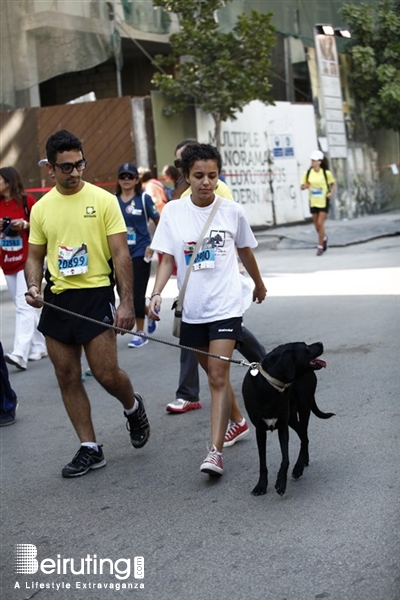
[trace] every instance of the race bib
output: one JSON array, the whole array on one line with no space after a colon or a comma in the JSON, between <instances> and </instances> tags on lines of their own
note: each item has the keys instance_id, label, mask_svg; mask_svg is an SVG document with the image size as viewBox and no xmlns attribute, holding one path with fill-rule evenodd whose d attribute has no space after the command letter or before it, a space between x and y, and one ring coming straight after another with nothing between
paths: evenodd
<instances>
[{"instance_id":1,"label":"race bib","mask_svg":"<svg viewBox=\"0 0 400 600\"><path fill-rule=\"evenodd\" d=\"M129 214L137 216L141 216L143 214L143 210L142 209L138 209L132 204L131 204L126 208L126 212Z\"/></svg>"},{"instance_id":2,"label":"race bib","mask_svg":"<svg viewBox=\"0 0 400 600\"><path fill-rule=\"evenodd\" d=\"M10 237L4 236L6 237L1 238L0 243L4 251L11 252L17 252L22 250L23 246L23 242L22 237Z\"/></svg>"},{"instance_id":3,"label":"race bib","mask_svg":"<svg viewBox=\"0 0 400 600\"><path fill-rule=\"evenodd\" d=\"M205 238L202 243L200 250L198 252L194 262L192 270L194 271L215 268L215 259L214 238ZM184 250L186 265L188 265L192 256L195 244L189 243L185 245Z\"/></svg>"},{"instance_id":4,"label":"race bib","mask_svg":"<svg viewBox=\"0 0 400 600\"><path fill-rule=\"evenodd\" d=\"M136 245L136 232L134 228L132 227L127 227L127 241L128 245Z\"/></svg>"},{"instance_id":5,"label":"race bib","mask_svg":"<svg viewBox=\"0 0 400 600\"><path fill-rule=\"evenodd\" d=\"M322 188L311 188L311 196L315 198L319 198L323 196L323 192Z\"/></svg>"},{"instance_id":6,"label":"race bib","mask_svg":"<svg viewBox=\"0 0 400 600\"><path fill-rule=\"evenodd\" d=\"M72 247L60 246L58 250L58 260L60 275L64 277L86 273L88 270L88 253L86 244L82 243L81 247Z\"/></svg>"}]
</instances>

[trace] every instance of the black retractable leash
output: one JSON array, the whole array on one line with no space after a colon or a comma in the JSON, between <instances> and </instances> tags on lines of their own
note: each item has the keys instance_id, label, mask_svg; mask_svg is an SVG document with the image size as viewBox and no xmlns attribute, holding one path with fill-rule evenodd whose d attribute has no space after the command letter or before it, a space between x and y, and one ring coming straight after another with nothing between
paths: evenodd
<instances>
[{"instance_id":1,"label":"black retractable leash","mask_svg":"<svg viewBox=\"0 0 400 600\"><path fill-rule=\"evenodd\" d=\"M56 306L42 299L34 298L30 292L26 292L25 295L31 297L45 306L58 310L72 316L77 317L95 324L114 330L118 333L126 333L139 336L159 343L174 347L188 350L222 360L250 368L258 372L258 367L259 363L250 363L243 359L239 360L214 354L209 352L165 340L139 332L133 332L130 330L115 326L112 324L107 324L87 316L81 315L62 307Z\"/></svg>"}]
</instances>

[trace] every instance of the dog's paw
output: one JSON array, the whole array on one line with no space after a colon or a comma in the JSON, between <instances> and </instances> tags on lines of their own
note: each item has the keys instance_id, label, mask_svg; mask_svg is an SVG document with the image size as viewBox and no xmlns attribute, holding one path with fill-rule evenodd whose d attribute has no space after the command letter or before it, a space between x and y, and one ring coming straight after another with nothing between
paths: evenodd
<instances>
[{"instance_id":1,"label":"dog's paw","mask_svg":"<svg viewBox=\"0 0 400 600\"><path fill-rule=\"evenodd\" d=\"M296 464L292 472L292 476L294 479L298 479L303 475L304 469L304 465L298 465Z\"/></svg>"},{"instance_id":2,"label":"dog's paw","mask_svg":"<svg viewBox=\"0 0 400 600\"><path fill-rule=\"evenodd\" d=\"M286 481L280 481L278 479L275 485L276 492L281 496L282 496L285 494L286 488Z\"/></svg>"},{"instance_id":3,"label":"dog's paw","mask_svg":"<svg viewBox=\"0 0 400 600\"><path fill-rule=\"evenodd\" d=\"M251 493L255 496L265 495L267 492L267 484L262 484L258 483L254 488Z\"/></svg>"}]
</instances>

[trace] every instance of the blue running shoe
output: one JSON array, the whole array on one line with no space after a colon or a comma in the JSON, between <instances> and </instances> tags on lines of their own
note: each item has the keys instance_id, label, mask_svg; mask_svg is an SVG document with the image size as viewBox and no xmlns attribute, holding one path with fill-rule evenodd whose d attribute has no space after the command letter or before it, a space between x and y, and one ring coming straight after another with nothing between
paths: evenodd
<instances>
[{"instance_id":1,"label":"blue running shoe","mask_svg":"<svg viewBox=\"0 0 400 600\"><path fill-rule=\"evenodd\" d=\"M147 338L136 335L134 335L131 341L128 343L128 347L133 348L138 348L143 346L147 344L148 343L148 339ZM144 334L142 330L137 333Z\"/></svg>"},{"instance_id":2,"label":"blue running shoe","mask_svg":"<svg viewBox=\"0 0 400 600\"><path fill-rule=\"evenodd\" d=\"M148 318L147 321L147 330L148 334L153 334L156 330L157 326L157 322L154 320L150 318Z\"/></svg>"}]
</instances>

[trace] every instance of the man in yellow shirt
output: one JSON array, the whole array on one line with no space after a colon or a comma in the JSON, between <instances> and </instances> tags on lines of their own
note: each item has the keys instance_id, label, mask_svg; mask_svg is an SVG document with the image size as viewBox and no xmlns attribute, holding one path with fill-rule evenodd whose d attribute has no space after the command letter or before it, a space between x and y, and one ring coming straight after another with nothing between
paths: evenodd
<instances>
[{"instance_id":1,"label":"man in yellow shirt","mask_svg":"<svg viewBox=\"0 0 400 600\"><path fill-rule=\"evenodd\" d=\"M55 186L32 208L28 256L25 267L25 274L28 290L27 303L39 309L42 305L41 286L44 260L47 255L46 286L43 297L47 303L116 327L132 330L135 322L133 303L133 279L132 266L126 239L126 228L117 199L110 193L82 180L82 173L86 166L81 141L68 131L61 130L49 138L46 145L49 174L54 178ZM118 367L115 330L67 314L49 306L44 306L38 328L45 335L48 352L54 366L64 405L81 443L80 448L72 460L62 470L62 477L76 477L106 465L102 447L97 443L92 421L90 402L81 380L81 356L83 347L93 375L106 390L120 401L123 406L132 445L136 448L142 448L149 440L150 429L142 397L136 394L126 373ZM120 303L115 309L113 271L115 270Z\"/></svg>"},{"instance_id":2,"label":"man in yellow shirt","mask_svg":"<svg viewBox=\"0 0 400 600\"><path fill-rule=\"evenodd\" d=\"M311 161L311 166L309 170L303 174L301 182L301 190L308 189L309 193L310 210L315 228L318 234L317 256L321 256L327 248L328 237L325 234L325 222L329 209L329 203L333 195L335 184L334 179L331 172L323 167L322 163L324 159L324 155L321 151L317 150L312 152L310 157Z\"/></svg>"}]
</instances>

